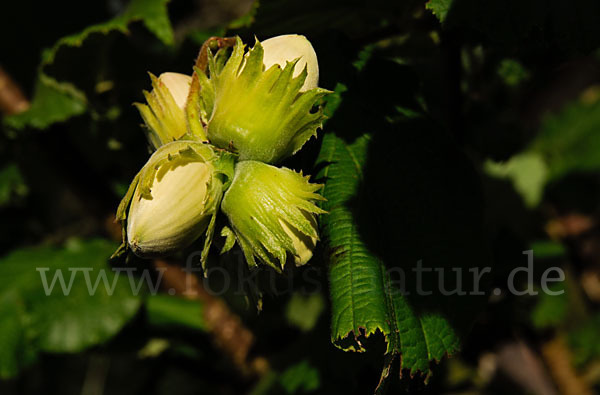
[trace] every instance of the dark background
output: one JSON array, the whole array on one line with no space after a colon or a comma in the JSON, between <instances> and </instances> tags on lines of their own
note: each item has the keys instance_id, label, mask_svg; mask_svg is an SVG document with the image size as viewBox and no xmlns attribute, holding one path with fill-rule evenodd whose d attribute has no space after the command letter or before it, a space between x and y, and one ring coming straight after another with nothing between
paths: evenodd
<instances>
[{"instance_id":1,"label":"dark background","mask_svg":"<svg viewBox=\"0 0 600 395\"><path fill-rule=\"evenodd\" d=\"M428 237L455 238L458 244L485 250L494 271L485 288L502 290L477 305L476 321L460 323L471 330L463 337L462 352L431 365L433 374L426 385L422 376L400 375L397 360L383 389L389 393L522 394L594 394L600 389L600 233L598 228L600 193L600 6L597 1L451 1L443 25L421 1L261 1L252 24L231 27L230 22L244 16L252 7L249 1L172 0L168 8L176 39L173 46L164 45L139 22L132 22L129 33L92 34L81 47L63 47L44 71L61 81L68 80L84 92L90 102L85 113L42 129L29 126L18 130L4 122L0 136L0 168L16 167L20 176L0 184L0 256L34 245L62 246L74 239L102 238L119 240L120 228L113 223L114 212L128 184L150 154L133 101L143 101L142 90L150 87L147 71L189 73L201 43L212 34L240 35L246 43L284 33L302 33L312 41L319 58L320 86L333 90L341 84L351 89L324 129L348 142L365 132L376 130L369 150L363 189L372 201L357 200L360 226L369 238L371 211L389 216L387 233L392 240L410 237L401 227L412 218L396 213L419 208L406 195L419 189L433 201L443 201L440 223L454 222L455 227L432 227ZM249 289L249 300L233 290L219 297L228 303L227 311L254 338L250 357L267 360L273 371L256 375L243 373L217 335L181 325L155 326L143 308L112 339L77 353L43 353L15 377L0 382L0 394L119 394L357 393L373 393L379 382L386 347L380 334L364 340L368 353L344 352L331 344L327 244L322 242L308 267L291 269L282 277L262 272L263 308L259 315ZM63 37L122 13L127 1L110 0L82 2L5 1L0 7L0 67L29 100L33 97L42 51ZM566 273L565 294L560 297L510 295L505 286L510 269L526 264L522 252L531 248L536 252L536 287L543 268L559 265ZM531 204L523 197L536 188L535 170L522 163L498 176L489 163L505 164L521 152L541 152L550 174L541 187L541 197ZM320 168L315 165L322 139L314 139L284 165L316 175ZM466 240L461 232L462 213L453 210L465 202L482 218L482 233ZM292 300L303 300L300 312L317 320L306 328L289 318ZM235 274L247 270L237 254L221 261L215 254L213 261ZM153 338L167 342L168 348L149 357L140 357L140 352ZM393 244L373 248L391 261L402 253ZM414 172L420 163L438 163L445 172ZM467 184L454 183L456 172L466 172L474 179ZM425 120L405 120L415 108L426 114ZM128 264L147 269L151 263L133 257ZM219 289L221 278L210 277L208 288ZM102 81L110 81L110 89L98 88ZM10 106L3 108L2 118L11 115ZM400 132L389 126L401 120ZM452 309L470 309L457 303Z\"/></svg>"}]
</instances>

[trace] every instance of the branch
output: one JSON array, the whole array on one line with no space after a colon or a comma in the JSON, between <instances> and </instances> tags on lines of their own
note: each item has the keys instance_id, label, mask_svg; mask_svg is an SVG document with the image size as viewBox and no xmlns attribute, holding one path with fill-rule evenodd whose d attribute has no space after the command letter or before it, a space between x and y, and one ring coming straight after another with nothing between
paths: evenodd
<instances>
[{"instance_id":1,"label":"branch","mask_svg":"<svg viewBox=\"0 0 600 395\"><path fill-rule=\"evenodd\" d=\"M155 260L154 264L157 269L164 271L162 285L166 289L174 289L176 294L194 300L201 301L204 305L204 319L207 324L209 332L216 347L228 355L243 375L263 377L269 370L268 361L263 357L256 357L251 360L247 358L255 339L253 333L245 327L240 318L230 310L224 301L209 294L203 287L196 276L184 270L180 266L161 260Z\"/></svg>"}]
</instances>

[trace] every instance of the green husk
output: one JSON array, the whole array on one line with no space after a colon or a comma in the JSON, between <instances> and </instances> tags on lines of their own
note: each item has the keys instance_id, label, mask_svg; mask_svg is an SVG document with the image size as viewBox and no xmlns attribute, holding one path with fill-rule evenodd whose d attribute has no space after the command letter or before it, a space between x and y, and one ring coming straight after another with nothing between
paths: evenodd
<instances>
[{"instance_id":1,"label":"green husk","mask_svg":"<svg viewBox=\"0 0 600 395\"><path fill-rule=\"evenodd\" d=\"M325 199L315 192L323 185L310 183L307 177L286 168L279 168L256 161L243 161L236 165L234 177L230 188L226 191L221 207L229 219L232 229L249 265L257 266L256 258L278 270L283 267L288 257L300 256L302 251L297 251L289 234L281 225L282 220L298 233L310 238L318 239L318 231L310 216L326 212L314 204L315 201Z\"/></svg>"},{"instance_id":2,"label":"green husk","mask_svg":"<svg viewBox=\"0 0 600 395\"><path fill-rule=\"evenodd\" d=\"M298 151L309 138L316 135L317 129L321 127L325 117L320 107L316 112L311 111L319 99L330 92L324 89L318 88L300 92L307 74L306 68L296 77L292 77L296 61L287 63L283 69L277 64L264 71L263 58L263 48L258 40L253 48L245 53L245 46L238 37L230 57L224 65L208 51L208 75L200 70L195 70L199 81L195 100L200 108L199 117L206 126L207 136L211 143L221 148L230 150L239 154L240 160L255 160L267 163L276 163Z\"/></svg>"}]
</instances>

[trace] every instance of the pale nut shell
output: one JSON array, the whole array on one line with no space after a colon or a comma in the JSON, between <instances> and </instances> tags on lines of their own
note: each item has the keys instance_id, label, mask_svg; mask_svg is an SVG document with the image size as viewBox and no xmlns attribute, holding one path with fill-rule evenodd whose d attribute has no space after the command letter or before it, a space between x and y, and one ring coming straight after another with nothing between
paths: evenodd
<instances>
[{"instance_id":1,"label":"pale nut shell","mask_svg":"<svg viewBox=\"0 0 600 395\"><path fill-rule=\"evenodd\" d=\"M290 34L273 37L261 42L264 52L263 64L267 70L275 64L285 67L286 62L300 58L294 69L294 77L300 74L306 65L307 69L307 77L300 91L306 91L318 87L319 71L317 56L309 40L304 35Z\"/></svg>"},{"instance_id":2,"label":"pale nut shell","mask_svg":"<svg viewBox=\"0 0 600 395\"><path fill-rule=\"evenodd\" d=\"M142 198L137 190L131 203L127 220L127 232L128 242L133 251L138 255L145 256L154 256L165 255L185 247L199 237L205 231L212 213L207 213L203 204L207 193L207 184L211 177L212 167L203 162L192 162L176 167L166 172L160 181L156 178L151 189L152 199Z\"/></svg>"},{"instance_id":3,"label":"pale nut shell","mask_svg":"<svg viewBox=\"0 0 600 395\"><path fill-rule=\"evenodd\" d=\"M159 80L167 87L171 94L177 106L183 110L185 107L190 88L192 77L184 74L172 72L166 72L159 75Z\"/></svg>"}]
</instances>

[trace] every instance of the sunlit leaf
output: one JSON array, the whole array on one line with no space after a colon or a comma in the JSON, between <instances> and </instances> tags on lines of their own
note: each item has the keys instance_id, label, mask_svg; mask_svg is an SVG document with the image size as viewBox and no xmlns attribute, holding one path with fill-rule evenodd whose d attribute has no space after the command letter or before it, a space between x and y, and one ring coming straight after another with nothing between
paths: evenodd
<instances>
[{"instance_id":1,"label":"sunlit leaf","mask_svg":"<svg viewBox=\"0 0 600 395\"><path fill-rule=\"evenodd\" d=\"M448 11L452 4L453 0L429 0L426 4L426 8L432 11L432 12L442 23L445 21Z\"/></svg>"},{"instance_id":2,"label":"sunlit leaf","mask_svg":"<svg viewBox=\"0 0 600 395\"><path fill-rule=\"evenodd\" d=\"M378 103L376 97L365 98L363 92L349 88L344 94L341 104L333 98L331 102L339 106L327 124L318 163L323 169L317 178L325 183L322 193L327 199L323 206L329 213L321 217L324 238L329 256L329 274L332 311L332 342L344 350L366 351L364 338L379 332L385 336L388 355L401 357L401 367L413 374L430 375L430 363L458 351L462 337L480 303L479 299L466 295L443 295L445 291L460 290L455 271L462 273L464 293L473 286L469 270L484 266L487 260L481 239L481 200L474 170L446 133L411 109L403 112L413 114L391 125L383 115L376 112L386 108L394 109L394 105ZM361 86L382 86L377 78L384 78L384 73L375 71L369 63L363 71L366 80ZM431 295L419 295L415 287L415 271L419 264L432 270L419 285ZM370 99L372 107L364 107ZM397 66L386 65L391 71Z\"/></svg>"},{"instance_id":3,"label":"sunlit leaf","mask_svg":"<svg viewBox=\"0 0 600 395\"><path fill-rule=\"evenodd\" d=\"M487 161L484 166L486 173L493 177L510 179L516 191L520 194L527 206L536 207L542 199L545 186L550 182L558 180L572 173L582 173L600 170L600 157L597 153L600 149L600 135L597 131L600 127L600 89L595 86L585 91L579 99L567 104L564 108L556 113L546 115L537 135L526 150L512 157L508 161L501 163Z\"/></svg>"}]
</instances>

